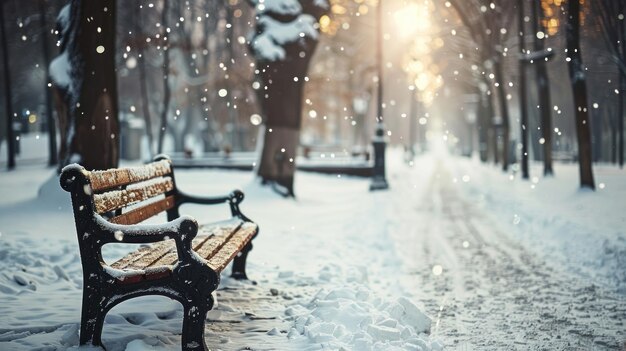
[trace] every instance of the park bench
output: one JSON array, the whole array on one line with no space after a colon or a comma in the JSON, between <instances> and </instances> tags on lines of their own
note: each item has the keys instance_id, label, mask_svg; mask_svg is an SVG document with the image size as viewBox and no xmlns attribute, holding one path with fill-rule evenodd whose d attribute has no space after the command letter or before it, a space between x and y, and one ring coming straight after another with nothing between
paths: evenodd
<instances>
[{"instance_id":1,"label":"park bench","mask_svg":"<svg viewBox=\"0 0 626 351\"><path fill-rule=\"evenodd\" d=\"M214 305L212 293L218 288L220 273L233 260L232 277L247 280L245 269L247 255L252 247L251 240L257 235L258 226L241 213L239 206L245 194L237 190L227 196L210 198L188 195L177 189L171 160L166 156L158 156L154 162L143 166L96 171L89 171L77 164L65 166L60 177L61 187L71 194L83 272L83 293L80 335L80 344L102 346L101 337L105 314L114 306L131 298L146 295L163 295L179 301L183 305L182 350L208 350L204 338L205 315ZM229 220L201 226L191 216L179 216L179 207L185 203L208 204L229 203L232 216ZM108 266L102 258L102 246L113 243L147 244ZM146 224L140 222L166 211L168 223Z\"/></svg>"}]
</instances>

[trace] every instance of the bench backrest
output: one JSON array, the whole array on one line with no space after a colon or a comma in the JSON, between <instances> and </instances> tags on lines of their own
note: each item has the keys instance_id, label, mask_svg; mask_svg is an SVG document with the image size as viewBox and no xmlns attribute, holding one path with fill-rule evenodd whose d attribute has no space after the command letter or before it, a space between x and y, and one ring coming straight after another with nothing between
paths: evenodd
<instances>
[{"instance_id":1,"label":"bench backrest","mask_svg":"<svg viewBox=\"0 0 626 351\"><path fill-rule=\"evenodd\" d=\"M81 168L79 177L83 178L83 189L75 188L71 191L82 191L91 197L90 201L94 211L116 224L136 224L160 213L172 209L175 204L175 185L172 166L169 159L165 158L145 165L134 167L113 169L102 171L87 171ZM73 206L80 205L81 201L76 201Z\"/></svg>"},{"instance_id":2,"label":"bench backrest","mask_svg":"<svg viewBox=\"0 0 626 351\"><path fill-rule=\"evenodd\" d=\"M171 165L168 159L137 167L90 172L89 176L93 193L93 198L96 212L104 214L113 212L117 214L110 218L110 222L121 224L136 224L164 211L171 209L175 203L174 194L174 183ZM135 206L131 209L125 211L129 206ZM163 197L155 202L156 197Z\"/></svg>"}]
</instances>

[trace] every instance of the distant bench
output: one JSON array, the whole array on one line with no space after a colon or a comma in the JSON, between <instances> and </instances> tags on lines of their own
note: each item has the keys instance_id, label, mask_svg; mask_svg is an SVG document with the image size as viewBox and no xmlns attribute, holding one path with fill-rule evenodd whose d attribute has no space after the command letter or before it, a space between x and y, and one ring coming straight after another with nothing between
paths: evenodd
<instances>
[{"instance_id":1,"label":"distant bench","mask_svg":"<svg viewBox=\"0 0 626 351\"><path fill-rule=\"evenodd\" d=\"M71 195L83 270L83 294L80 339L80 345L90 344L102 347L101 336L105 314L114 306L130 298L146 295L163 295L179 301L184 307L182 338L182 350L208 350L204 339L205 315L213 306L212 292L218 288L220 273L233 259L232 276L238 279L247 279L245 270L247 254L252 248L251 240L258 234L258 226L241 213L239 206L245 195L240 191L233 191L230 195L221 197L199 197L186 194L177 189L172 163L167 156L158 156L154 162L143 166L91 172L76 164L65 167L60 178L61 187ZM179 206L185 203L208 204L228 203L232 214L231 220L200 226L192 216L179 216ZM142 247L108 266L103 260L101 250L108 243L155 244ZM138 223L163 212L167 213L168 223L152 225Z\"/></svg>"}]
</instances>

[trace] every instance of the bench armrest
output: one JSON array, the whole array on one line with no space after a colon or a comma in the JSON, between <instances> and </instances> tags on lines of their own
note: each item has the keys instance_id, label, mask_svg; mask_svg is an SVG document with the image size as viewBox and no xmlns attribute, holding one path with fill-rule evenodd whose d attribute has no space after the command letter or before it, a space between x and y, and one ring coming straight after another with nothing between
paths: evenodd
<instances>
[{"instance_id":1,"label":"bench armrest","mask_svg":"<svg viewBox=\"0 0 626 351\"><path fill-rule=\"evenodd\" d=\"M198 223L192 216L182 216L174 220L164 224L152 225L123 225L110 223L100 216L96 214L96 223L100 229L101 246L108 243L146 244L153 243L170 239L174 239L176 244L179 261L188 262L192 259L192 241L198 233Z\"/></svg>"},{"instance_id":2,"label":"bench armrest","mask_svg":"<svg viewBox=\"0 0 626 351\"><path fill-rule=\"evenodd\" d=\"M239 204L243 201L244 197L244 193L239 190L234 190L229 194L225 196L213 197L206 197L191 195L178 191L177 198L177 202L180 204L186 203L203 204L217 204L228 203L230 207L232 216L240 218L246 221L251 221L243 214L239 208Z\"/></svg>"}]
</instances>

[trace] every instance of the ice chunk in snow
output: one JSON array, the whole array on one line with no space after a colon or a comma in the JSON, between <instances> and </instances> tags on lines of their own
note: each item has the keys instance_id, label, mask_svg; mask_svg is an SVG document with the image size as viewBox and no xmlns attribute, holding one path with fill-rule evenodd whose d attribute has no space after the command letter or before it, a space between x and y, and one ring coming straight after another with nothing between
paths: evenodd
<instances>
[{"instance_id":1,"label":"ice chunk in snow","mask_svg":"<svg viewBox=\"0 0 626 351\"><path fill-rule=\"evenodd\" d=\"M431 349L434 351L439 351L444 350L444 347L442 343L438 341L433 341L431 344Z\"/></svg>"},{"instance_id":2,"label":"ice chunk in snow","mask_svg":"<svg viewBox=\"0 0 626 351\"><path fill-rule=\"evenodd\" d=\"M291 339L295 338L300 335L299 331L297 329L293 328L291 328L287 335L288 339Z\"/></svg>"},{"instance_id":3,"label":"ice chunk in snow","mask_svg":"<svg viewBox=\"0 0 626 351\"><path fill-rule=\"evenodd\" d=\"M381 325L368 325L368 332L375 340L384 341L394 341L399 340L401 336L400 331L394 328L389 327Z\"/></svg>"},{"instance_id":4,"label":"ice chunk in snow","mask_svg":"<svg viewBox=\"0 0 626 351\"><path fill-rule=\"evenodd\" d=\"M404 297L400 297L397 301L404 309L404 313L401 320L405 323L415 328L418 333L429 333L431 326L431 319L426 315L410 300Z\"/></svg>"}]
</instances>

